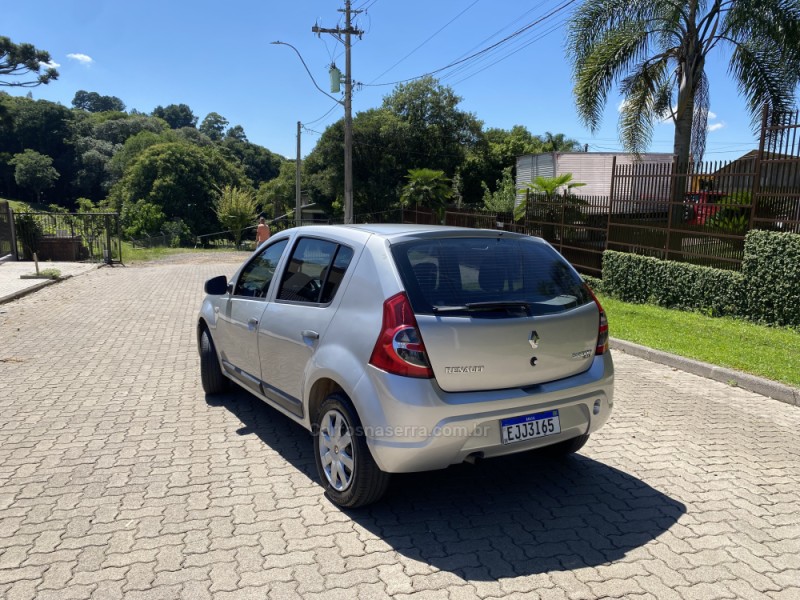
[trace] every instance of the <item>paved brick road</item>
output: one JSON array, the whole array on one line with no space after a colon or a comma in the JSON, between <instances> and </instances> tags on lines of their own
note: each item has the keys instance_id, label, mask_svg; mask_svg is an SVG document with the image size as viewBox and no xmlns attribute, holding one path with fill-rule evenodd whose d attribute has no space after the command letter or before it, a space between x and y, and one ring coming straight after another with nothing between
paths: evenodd
<instances>
[{"instance_id":1,"label":"paved brick road","mask_svg":"<svg viewBox=\"0 0 800 600\"><path fill-rule=\"evenodd\" d=\"M203 259L181 257L166 264L97 270L0 307L0 599L142 598L408 598L456 599L465 598L800 598L800 409L634 358L618 354L617 410L610 424L590 441L583 455L552 466L534 457L515 457L434 473L396 477L388 500L363 512L343 513L324 499L316 482L309 435L245 393L235 393L207 405L199 385L192 325L204 278L235 268L230 258L217 255Z\"/></svg>"}]
</instances>

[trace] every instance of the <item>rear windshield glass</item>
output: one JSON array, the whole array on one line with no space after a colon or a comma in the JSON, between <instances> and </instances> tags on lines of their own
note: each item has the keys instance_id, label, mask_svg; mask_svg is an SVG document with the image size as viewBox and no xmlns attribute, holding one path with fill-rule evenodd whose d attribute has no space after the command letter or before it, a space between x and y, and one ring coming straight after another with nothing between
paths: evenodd
<instances>
[{"instance_id":1,"label":"rear windshield glass","mask_svg":"<svg viewBox=\"0 0 800 600\"><path fill-rule=\"evenodd\" d=\"M413 308L417 314L438 314L444 316L500 316L524 314L537 315L563 312L591 302L591 297L580 279L562 257L549 246L526 238L445 238L404 242L392 246L392 252Z\"/></svg>"}]
</instances>

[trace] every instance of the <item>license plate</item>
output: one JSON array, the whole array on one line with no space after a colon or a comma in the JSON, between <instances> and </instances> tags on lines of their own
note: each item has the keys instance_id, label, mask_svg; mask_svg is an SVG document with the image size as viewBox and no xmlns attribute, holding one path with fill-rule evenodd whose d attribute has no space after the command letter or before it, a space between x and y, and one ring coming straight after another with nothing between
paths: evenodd
<instances>
[{"instance_id":1,"label":"license plate","mask_svg":"<svg viewBox=\"0 0 800 600\"><path fill-rule=\"evenodd\" d=\"M502 443L507 444L554 435L560 433L559 410L550 411L517 417L500 421L502 438Z\"/></svg>"}]
</instances>

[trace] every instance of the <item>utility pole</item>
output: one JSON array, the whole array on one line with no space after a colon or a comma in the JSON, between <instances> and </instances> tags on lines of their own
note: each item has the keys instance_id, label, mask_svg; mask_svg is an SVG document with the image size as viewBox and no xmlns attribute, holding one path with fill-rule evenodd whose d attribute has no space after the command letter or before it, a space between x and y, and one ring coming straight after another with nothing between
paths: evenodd
<instances>
[{"instance_id":1,"label":"utility pole","mask_svg":"<svg viewBox=\"0 0 800 600\"><path fill-rule=\"evenodd\" d=\"M345 8L337 11L345 13L345 28L326 29L316 26L312 26L312 32L319 34L324 33L329 33L341 40L340 36L344 35L345 55L345 94L344 103L345 113L344 136L344 199L345 203L344 220L345 224L351 224L353 220L353 192L352 169L352 88L351 57L351 37L355 35L359 36L363 35L363 31L352 27L352 16L362 12L351 8L351 0L345 0Z\"/></svg>"},{"instance_id":2,"label":"utility pole","mask_svg":"<svg viewBox=\"0 0 800 600\"><path fill-rule=\"evenodd\" d=\"M295 224L296 226L301 219L301 143L301 122L297 121L297 144L296 167L295 206Z\"/></svg>"}]
</instances>

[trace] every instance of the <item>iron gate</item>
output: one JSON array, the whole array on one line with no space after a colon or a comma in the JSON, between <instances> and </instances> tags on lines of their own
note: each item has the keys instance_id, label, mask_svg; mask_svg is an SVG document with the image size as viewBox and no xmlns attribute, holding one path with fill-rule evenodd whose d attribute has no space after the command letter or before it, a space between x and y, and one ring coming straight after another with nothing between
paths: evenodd
<instances>
[{"instance_id":1,"label":"iron gate","mask_svg":"<svg viewBox=\"0 0 800 600\"><path fill-rule=\"evenodd\" d=\"M117 263L122 261L119 217L119 213L67 213L21 212L13 214L18 256L22 260L32 260L34 252L40 260Z\"/></svg>"},{"instance_id":2,"label":"iron gate","mask_svg":"<svg viewBox=\"0 0 800 600\"><path fill-rule=\"evenodd\" d=\"M14 230L12 216L8 202L0 201L0 260L11 258L16 259L16 245L14 239Z\"/></svg>"}]
</instances>

